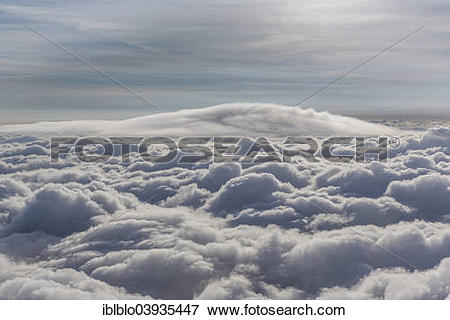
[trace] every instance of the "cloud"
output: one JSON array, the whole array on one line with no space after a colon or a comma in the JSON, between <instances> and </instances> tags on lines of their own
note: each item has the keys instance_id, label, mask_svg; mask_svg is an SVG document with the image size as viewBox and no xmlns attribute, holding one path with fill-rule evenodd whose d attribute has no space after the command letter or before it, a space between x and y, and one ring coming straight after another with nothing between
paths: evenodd
<instances>
[{"instance_id":1,"label":"cloud","mask_svg":"<svg viewBox=\"0 0 450 320\"><path fill-rule=\"evenodd\" d=\"M304 110L297 107L291 107L273 104L255 103L236 103L219 105L200 109L192 109L167 113L160 113L142 117L120 121L87 121L51 122L26 125L20 125L0 126L0 132L6 133L10 132L46 135L54 134L93 135L117 136L118 131L121 135L142 136L165 136L169 137L212 136L234 135L239 136L289 136L346 135L393 135L400 132L396 129L348 117L333 115L326 112L317 112L311 109Z\"/></svg>"},{"instance_id":2,"label":"cloud","mask_svg":"<svg viewBox=\"0 0 450 320\"><path fill-rule=\"evenodd\" d=\"M260 174L251 173L240 177L233 178L228 182L212 197L208 203L210 210L217 215L222 215L233 212L235 210L244 208L251 205L255 206L259 204L273 201L272 196L273 192L281 191L288 192L293 189L288 185L285 185L276 180L274 176L266 173Z\"/></svg>"},{"instance_id":3,"label":"cloud","mask_svg":"<svg viewBox=\"0 0 450 320\"><path fill-rule=\"evenodd\" d=\"M91 219L97 215L105 214L105 211L96 203L80 192L74 192L64 187L49 184L37 191L25 206L22 213L18 214L2 231L3 234L21 233L25 232L42 231L52 235L63 236L74 232L83 230L89 227Z\"/></svg>"},{"instance_id":4,"label":"cloud","mask_svg":"<svg viewBox=\"0 0 450 320\"><path fill-rule=\"evenodd\" d=\"M336 287L324 290L320 297L322 299L400 299L404 300L417 299L449 299L449 281L447 276L450 266L450 259L446 258L441 261L439 265L432 269L425 271L408 272L402 269L378 270L374 271L356 285L350 288Z\"/></svg>"},{"instance_id":5,"label":"cloud","mask_svg":"<svg viewBox=\"0 0 450 320\"><path fill-rule=\"evenodd\" d=\"M113 287L105 283L95 280L80 272L68 269L55 271L45 270L32 271L34 267L21 264L17 264L9 260L4 256L0 254L0 264L1 268L0 275L0 299L26 299L24 300L34 299L137 299L143 296L127 294L123 289Z\"/></svg>"},{"instance_id":6,"label":"cloud","mask_svg":"<svg viewBox=\"0 0 450 320\"><path fill-rule=\"evenodd\" d=\"M124 252L119 251L109 254L102 258L93 259L90 263L86 264L84 268L92 268L93 265L97 267L90 273L93 278L99 279L116 286L124 287L130 292L134 293L147 294L155 298L176 299L188 299L192 298L192 293L199 287L200 283L207 280L209 276L213 271L213 265L205 261L202 256L193 252L178 252L174 250L161 248L144 251L132 252L128 251Z\"/></svg>"},{"instance_id":7,"label":"cloud","mask_svg":"<svg viewBox=\"0 0 450 320\"><path fill-rule=\"evenodd\" d=\"M10 121L34 121L38 119L64 119L85 116L116 119L148 112L146 105L92 72L24 28L27 23L112 75L120 75L118 80L135 89L165 109L176 110L180 108L211 105L229 101L276 101L283 104L296 103L423 24L432 25L401 44L393 51L384 56L311 101L308 105L341 112L365 114L405 113L424 114L423 105L427 105L427 114L447 114L448 93L440 89L448 74L447 43L440 41L448 29L448 5L445 0L421 2L417 1L392 3L388 1L344 3L337 5L332 0L321 0L314 3L301 1L294 5L289 1L266 2L256 1L218 1L214 2L154 1L133 0L126 4L120 1L90 1L37 3L29 0L23 0L18 3L10 1L0 6L3 23L0 39L9 45L2 56L1 93L7 107L2 115ZM50 60L52 64L52 72L47 68ZM422 21L417 26L411 21ZM18 109L26 112L14 113Z\"/></svg>"},{"instance_id":8,"label":"cloud","mask_svg":"<svg viewBox=\"0 0 450 320\"><path fill-rule=\"evenodd\" d=\"M288 164L266 163L251 165L227 164L179 165L175 162L162 165L149 164L133 157L130 165L122 164L116 155L107 163L83 163L70 156L55 164L49 162L47 142L40 134L21 136L21 125L17 133L0 136L0 260L0 297L23 299L132 299L136 298L205 299L222 299L411 298L448 298L445 274L450 254L449 211L449 149L444 145L449 131L433 128L425 132L402 132L404 144L386 163L357 163L344 165L323 161ZM206 112L226 114L237 119L242 109L220 106ZM327 115L312 113L312 118L327 119ZM130 120L129 130L142 130ZM247 130L239 121L236 130ZM294 111L297 116L309 111ZM260 133L257 126L248 130ZM65 125L57 122L55 128Z\"/></svg>"},{"instance_id":9,"label":"cloud","mask_svg":"<svg viewBox=\"0 0 450 320\"><path fill-rule=\"evenodd\" d=\"M281 299L285 300L300 299L304 299L304 292L298 289L290 287L284 289L280 289L275 286L267 284L262 281L255 281L253 282L244 276L237 274L232 274L229 276L209 283L208 285L196 299L222 300L229 299L237 300L238 299Z\"/></svg>"},{"instance_id":10,"label":"cloud","mask_svg":"<svg viewBox=\"0 0 450 320\"><path fill-rule=\"evenodd\" d=\"M241 166L238 164L214 164L210 166L210 167L206 175L199 181L198 186L206 189L212 192L216 192L226 183L231 179L237 177L241 175Z\"/></svg>"},{"instance_id":11,"label":"cloud","mask_svg":"<svg viewBox=\"0 0 450 320\"><path fill-rule=\"evenodd\" d=\"M105 30L117 28L118 26L112 23L90 21L87 19L82 19L73 15L70 11L57 9L50 7L28 6L8 5L4 4L0 6L0 12L7 13L7 14L35 22L41 23L44 21L72 27L81 30L91 29L98 30Z\"/></svg>"},{"instance_id":12,"label":"cloud","mask_svg":"<svg viewBox=\"0 0 450 320\"><path fill-rule=\"evenodd\" d=\"M450 177L436 174L432 175L424 175L408 181L395 181L390 184L387 189L386 194L390 195L399 201L419 210L422 216L430 218L434 218L450 214Z\"/></svg>"},{"instance_id":13,"label":"cloud","mask_svg":"<svg viewBox=\"0 0 450 320\"><path fill-rule=\"evenodd\" d=\"M250 172L259 173L268 173L272 174L276 177L278 181L290 183L293 186L298 189L305 187L309 184L309 176L301 172L293 166L285 164L270 163L254 166L253 166L245 170L245 173L252 173Z\"/></svg>"}]
</instances>

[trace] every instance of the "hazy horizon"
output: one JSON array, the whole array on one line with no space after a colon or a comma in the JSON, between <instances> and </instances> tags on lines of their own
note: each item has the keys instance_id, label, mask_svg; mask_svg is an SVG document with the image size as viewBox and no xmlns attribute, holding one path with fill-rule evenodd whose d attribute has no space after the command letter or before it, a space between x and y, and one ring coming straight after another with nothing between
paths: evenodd
<instances>
[{"instance_id":1,"label":"hazy horizon","mask_svg":"<svg viewBox=\"0 0 450 320\"><path fill-rule=\"evenodd\" d=\"M123 120L151 115L156 114L174 112L182 110L198 109L207 108L212 106L202 106L199 108L194 107L168 110L160 109L154 110L150 110L148 106L125 110L101 110L97 111L93 110L76 111L68 110L15 110L11 110L5 114L1 115L5 110L0 110L0 125L38 123L36 122L54 121L87 120ZM389 120L395 120L395 119L424 121L429 120L435 120L450 121L450 112L428 111L404 112L400 110L381 110L377 108L344 109L330 110L327 108L306 108L315 110L319 112L325 111L335 115L340 115L357 118L365 120L378 120L382 119ZM258 103L256 102L234 102L237 103Z\"/></svg>"}]
</instances>

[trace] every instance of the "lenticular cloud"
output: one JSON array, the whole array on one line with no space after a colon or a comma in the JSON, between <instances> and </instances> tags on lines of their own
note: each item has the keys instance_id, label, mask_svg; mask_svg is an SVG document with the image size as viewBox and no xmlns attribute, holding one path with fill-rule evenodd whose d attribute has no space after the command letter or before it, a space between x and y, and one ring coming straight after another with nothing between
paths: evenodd
<instances>
[{"instance_id":1,"label":"lenticular cloud","mask_svg":"<svg viewBox=\"0 0 450 320\"><path fill-rule=\"evenodd\" d=\"M450 210L450 129L443 127L420 132L406 132L346 117L268 104L229 104L202 109L159 114L123 121L79 121L0 127L0 299L11 299L342 299L450 299ZM402 145L392 151L388 162L340 164L320 160L316 162L247 164L155 165L136 157L131 164L122 164L117 156L104 163L81 163L73 155L56 163L50 163L48 134L78 134L176 136L215 135L275 136L292 135L396 135L401 137Z\"/></svg>"},{"instance_id":2,"label":"lenticular cloud","mask_svg":"<svg viewBox=\"0 0 450 320\"><path fill-rule=\"evenodd\" d=\"M254 136L345 135L385 135L398 133L398 130L348 117L333 115L326 112L318 112L311 109L304 110L297 107L291 107L273 104L241 103L219 105L201 109L191 109L168 113L160 113L142 117L120 121L77 121L49 122L27 125L2 126L1 131L6 132L32 134L90 134L114 136L121 135L167 136L171 137L190 136L221 136L225 135Z\"/></svg>"}]
</instances>

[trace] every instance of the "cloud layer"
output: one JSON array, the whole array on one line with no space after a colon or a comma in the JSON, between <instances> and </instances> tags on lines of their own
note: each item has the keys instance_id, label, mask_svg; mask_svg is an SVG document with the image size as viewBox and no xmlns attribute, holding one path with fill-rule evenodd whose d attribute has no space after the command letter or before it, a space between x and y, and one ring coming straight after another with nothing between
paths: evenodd
<instances>
[{"instance_id":1,"label":"cloud layer","mask_svg":"<svg viewBox=\"0 0 450 320\"><path fill-rule=\"evenodd\" d=\"M122 165L117 157L104 164L82 163L70 156L56 164L49 163L47 133L59 130L63 133L72 132L81 122L53 124L39 130L39 125L1 128L0 155L0 298L39 299L169 298L174 299L316 299L357 298L372 299L449 298L450 209L450 129L442 127L420 132L402 132L402 147L392 150L392 158L386 163L335 164L324 160L294 164L269 163L248 165L222 164L196 166L171 164L153 165L136 158L130 165ZM159 121L167 121L167 129L180 125L179 134L184 133L187 124L195 118L191 133L228 131L235 124L237 132L264 134L274 125L280 126L279 134L312 132L343 133L350 124L352 132L384 132L385 127L368 125L361 121L336 116L272 105L253 105L214 106L201 113L196 110L129 120L97 127L92 122L80 127L81 132L163 133L165 129ZM269 121L257 123L270 112L274 114ZM253 120L241 120L245 113ZM280 110L288 113L274 117Z\"/></svg>"},{"instance_id":2,"label":"cloud layer","mask_svg":"<svg viewBox=\"0 0 450 320\"><path fill-rule=\"evenodd\" d=\"M0 126L0 132L12 133L39 134L43 135L56 134L90 134L116 136L120 133L121 136L167 136L171 137L190 136L221 136L225 135L250 136L268 136L331 135L386 135L398 133L394 128L370 123L353 118L334 115L324 112L318 112L312 109L303 110L297 107L291 107L273 104L253 103L236 103L219 105L205 108L184 110L176 112L154 114L138 118L120 121L83 121L49 122L25 125Z\"/></svg>"}]
</instances>

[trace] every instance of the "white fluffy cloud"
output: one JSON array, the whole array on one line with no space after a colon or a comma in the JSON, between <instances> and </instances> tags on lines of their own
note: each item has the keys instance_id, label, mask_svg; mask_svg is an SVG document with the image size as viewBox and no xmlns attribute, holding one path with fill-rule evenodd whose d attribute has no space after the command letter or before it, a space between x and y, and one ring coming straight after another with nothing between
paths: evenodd
<instances>
[{"instance_id":1,"label":"white fluffy cloud","mask_svg":"<svg viewBox=\"0 0 450 320\"><path fill-rule=\"evenodd\" d=\"M408 181L395 181L390 184L387 189L386 194L390 195L399 201L418 209L422 215L429 218L440 217L444 215L450 214L450 176L434 174L432 175L424 175Z\"/></svg>"},{"instance_id":2,"label":"white fluffy cloud","mask_svg":"<svg viewBox=\"0 0 450 320\"><path fill-rule=\"evenodd\" d=\"M383 128L357 120L273 105L244 105L215 106L202 111L194 110L130 120L94 128L98 123L53 124L39 131L37 126L2 127L0 144L0 298L40 299L163 298L203 299L260 298L286 299L313 298L449 298L448 274L450 251L450 192L450 131L445 128L434 128L421 133L401 132L404 143L400 148L392 149L389 163L378 163L342 165L323 161L292 164L268 163L252 165L222 164L192 166L171 164L156 165L137 160L127 167L116 158L105 164L86 164L69 157L56 164L50 164L46 139L38 136L65 128L59 133L70 132L78 127L84 132L107 132L164 134L172 127L179 135L186 133L188 123L201 134L230 133L233 126L239 134L262 135L272 130L271 125L281 127L279 134L312 132L339 133L389 133ZM403 261L388 252L401 256Z\"/></svg>"},{"instance_id":3,"label":"white fluffy cloud","mask_svg":"<svg viewBox=\"0 0 450 320\"><path fill-rule=\"evenodd\" d=\"M450 282L448 276L450 265L450 260L447 258L441 261L435 268L424 271L408 272L400 268L387 270L377 270L373 272L354 286L349 288L336 287L324 290L320 297L323 299L417 299L449 299L449 289Z\"/></svg>"},{"instance_id":4,"label":"white fluffy cloud","mask_svg":"<svg viewBox=\"0 0 450 320\"><path fill-rule=\"evenodd\" d=\"M93 279L82 273L74 270L66 269L54 271L43 269L34 270L38 265L27 265L15 263L4 256L0 254L0 298L3 299L138 299L144 296L128 294L124 290Z\"/></svg>"}]
</instances>

